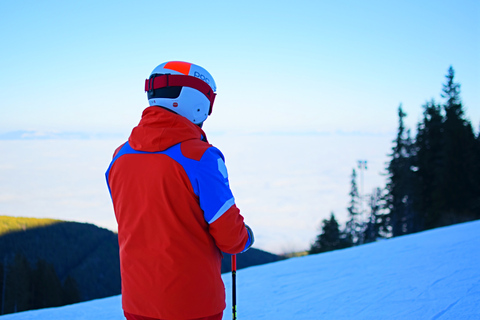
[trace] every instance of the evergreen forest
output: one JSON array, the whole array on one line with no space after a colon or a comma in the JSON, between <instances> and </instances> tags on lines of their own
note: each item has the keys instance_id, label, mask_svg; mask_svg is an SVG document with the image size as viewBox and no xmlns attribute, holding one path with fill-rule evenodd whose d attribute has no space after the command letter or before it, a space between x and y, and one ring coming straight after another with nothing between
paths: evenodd
<instances>
[{"instance_id":1,"label":"evergreen forest","mask_svg":"<svg viewBox=\"0 0 480 320\"><path fill-rule=\"evenodd\" d=\"M0 315L35 309L58 306L121 294L118 235L112 231L90 224L49 219L24 218L20 217L0 216ZM284 258L252 247L238 259L237 269L276 261ZM221 268L222 273L231 271L230 256L225 254Z\"/></svg>"},{"instance_id":2,"label":"evergreen forest","mask_svg":"<svg viewBox=\"0 0 480 320\"><path fill-rule=\"evenodd\" d=\"M49 219L42 219L0 216L0 314L4 314L48 307L52 307L115 295L120 293L120 277L117 235L110 231L90 224L71 222Z\"/></svg>"},{"instance_id":3,"label":"evergreen forest","mask_svg":"<svg viewBox=\"0 0 480 320\"><path fill-rule=\"evenodd\" d=\"M460 94L460 84L455 81L455 70L449 67L440 95L443 101L439 103L433 99L423 105L423 118L417 125L415 137L405 125L406 114L400 105L398 109L398 130L385 168L387 180L386 187L373 189L369 195L359 196L358 179L358 171L354 168L351 175L348 212L348 220L342 229L332 212L329 219L323 220L320 233L309 250L311 254L346 248L387 238L395 237L449 225L480 219L480 132L476 133L466 115ZM366 169L366 161L359 161L357 170Z\"/></svg>"}]
</instances>

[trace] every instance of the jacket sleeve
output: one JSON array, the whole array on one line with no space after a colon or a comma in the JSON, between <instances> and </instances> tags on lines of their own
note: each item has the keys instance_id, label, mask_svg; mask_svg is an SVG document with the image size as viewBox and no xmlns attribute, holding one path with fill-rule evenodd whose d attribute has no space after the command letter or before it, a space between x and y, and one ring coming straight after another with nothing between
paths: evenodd
<instances>
[{"instance_id":1,"label":"jacket sleeve","mask_svg":"<svg viewBox=\"0 0 480 320\"><path fill-rule=\"evenodd\" d=\"M245 226L244 219L236 206L234 198L229 185L227 169L224 162L224 158L220 151L213 146L205 152L200 161L197 173L197 180L198 194L200 205L204 213L204 217L209 225L209 231L215 240L216 244L220 250L226 253L235 254L245 251L250 247L253 242L253 238Z\"/></svg>"}]
</instances>

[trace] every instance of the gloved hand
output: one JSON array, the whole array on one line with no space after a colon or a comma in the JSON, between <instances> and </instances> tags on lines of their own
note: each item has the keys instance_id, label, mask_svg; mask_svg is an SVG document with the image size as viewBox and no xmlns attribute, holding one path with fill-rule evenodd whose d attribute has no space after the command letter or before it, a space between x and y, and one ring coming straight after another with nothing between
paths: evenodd
<instances>
[{"instance_id":1,"label":"gloved hand","mask_svg":"<svg viewBox=\"0 0 480 320\"><path fill-rule=\"evenodd\" d=\"M248 250L253 244L254 242L254 235L252 230L249 226L245 224L245 229L246 227L249 237L249 243L247 247L244 251Z\"/></svg>"}]
</instances>

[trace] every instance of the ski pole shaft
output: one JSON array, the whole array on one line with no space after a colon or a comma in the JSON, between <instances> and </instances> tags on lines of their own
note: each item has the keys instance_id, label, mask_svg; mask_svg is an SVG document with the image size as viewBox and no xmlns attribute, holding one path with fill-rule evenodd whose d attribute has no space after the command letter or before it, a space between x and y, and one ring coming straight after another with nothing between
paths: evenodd
<instances>
[{"instance_id":1,"label":"ski pole shaft","mask_svg":"<svg viewBox=\"0 0 480 320\"><path fill-rule=\"evenodd\" d=\"M232 319L235 320L237 319L236 300L236 268L237 270L236 263L236 255L232 255L232 262L231 260L232 266Z\"/></svg>"}]
</instances>

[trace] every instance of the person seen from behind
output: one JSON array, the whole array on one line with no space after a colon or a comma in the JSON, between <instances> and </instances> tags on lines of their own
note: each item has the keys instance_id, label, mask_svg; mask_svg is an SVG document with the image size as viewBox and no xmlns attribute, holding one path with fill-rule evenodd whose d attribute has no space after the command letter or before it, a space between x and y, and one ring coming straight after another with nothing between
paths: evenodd
<instances>
[{"instance_id":1,"label":"person seen from behind","mask_svg":"<svg viewBox=\"0 0 480 320\"><path fill-rule=\"evenodd\" d=\"M168 61L157 66L145 82L145 88L150 106L144 110L139 124L133 129L127 142L117 148L106 174L107 183L111 196L118 226L122 291L122 306L127 320L221 320L225 306L225 289L221 276L221 266L222 252L234 254L246 251L254 242L253 232L244 222L231 191L223 154L209 143L202 127L204 122L211 113L216 93L216 85L212 76L200 66L183 61Z\"/></svg>"}]
</instances>

